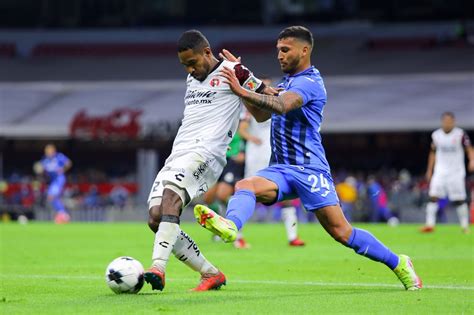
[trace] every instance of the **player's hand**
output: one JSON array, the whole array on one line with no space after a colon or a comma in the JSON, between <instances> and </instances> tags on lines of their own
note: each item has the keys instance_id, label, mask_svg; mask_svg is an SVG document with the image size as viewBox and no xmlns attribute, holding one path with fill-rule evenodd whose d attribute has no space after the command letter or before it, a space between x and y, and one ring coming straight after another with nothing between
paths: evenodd
<instances>
[{"instance_id":1,"label":"player's hand","mask_svg":"<svg viewBox=\"0 0 474 315\"><path fill-rule=\"evenodd\" d=\"M243 152L239 152L238 155L233 158L235 162L237 162L239 164L243 164L245 161L245 154Z\"/></svg>"},{"instance_id":2,"label":"player's hand","mask_svg":"<svg viewBox=\"0 0 474 315\"><path fill-rule=\"evenodd\" d=\"M236 62L241 63L241 57L235 57L232 53L225 49L223 49L219 54L220 57L224 59L232 62Z\"/></svg>"},{"instance_id":3,"label":"player's hand","mask_svg":"<svg viewBox=\"0 0 474 315\"><path fill-rule=\"evenodd\" d=\"M35 174L40 175L44 173L44 168L40 161L33 163L33 170Z\"/></svg>"},{"instance_id":4,"label":"player's hand","mask_svg":"<svg viewBox=\"0 0 474 315\"><path fill-rule=\"evenodd\" d=\"M250 140L249 141L255 144L260 145L262 144L262 140L260 138L256 137L252 137L248 139Z\"/></svg>"},{"instance_id":5,"label":"player's hand","mask_svg":"<svg viewBox=\"0 0 474 315\"><path fill-rule=\"evenodd\" d=\"M431 181L432 176L432 172L428 171L427 171L425 175L425 177L428 183Z\"/></svg>"},{"instance_id":6,"label":"player's hand","mask_svg":"<svg viewBox=\"0 0 474 315\"><path fill-rule=\"evenodd\" d=\"M224 83L228 84L233 93L240 97L241 97L245 94L246 90L242 88L237 77L236 78L235 72L234 70L224 66L220 73L221 76L225 78L225 79Z\"/></svg>"},{"instance_id":7,"label":"player's hand","mask_svg":"<svg viewBox=\"0 0 474 315\"><path fill-rule=\"evenodd\" d=\"M279 89L274 88L270 86L265 86L265 87L262 92L262 94L278 96L279 92Z\"/></svg>"}]
</instances>

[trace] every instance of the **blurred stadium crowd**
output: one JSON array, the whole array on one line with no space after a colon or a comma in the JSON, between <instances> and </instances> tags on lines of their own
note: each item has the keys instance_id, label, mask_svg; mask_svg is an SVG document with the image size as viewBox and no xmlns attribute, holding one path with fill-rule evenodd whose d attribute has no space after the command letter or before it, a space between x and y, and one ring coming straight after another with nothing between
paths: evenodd
<instances>
[{"instance_id":1,"label":"blurred stadium crowd","mask_svg":"<svg viewBox=\"0 0 474 315\"><path fill-rule=\"evenodd\" d=\"M400 171L393 169L369 173L360 172L352 173L342 170L333 172L337 192L346 216L350 221L367 222L385 222L391 225L396 225L399 221L410 222L423 220L424 212L424 207L428 199L428 183L422 175L412 175L409 171L404 169ZM69 174L66 187L63 194L63 202L75 220L92 221L102 221L111 220L114 212L127 212L131 213L144 212L146 205L137 195L137 189L136 175L132 173L122 177L111 177L98 169L92 169L87 172ZM0 203L3 214L2 220L16 219L20 215L25 215L30 218L46 219L51 217L51 212L46 201L46 182L39 176L14 173L0 182ZM261 222L281 221L280 208L276 207L260 207L254 220ZM449 204L447 200L441 200L438 221L442 223L448 221L448 214ZM298 205L298 216L300 222L314 222L315 218L311 213L307 213ZM474 193L474 182L471 177L468 181L468 192Z\"/></svg>"}]
</instances>

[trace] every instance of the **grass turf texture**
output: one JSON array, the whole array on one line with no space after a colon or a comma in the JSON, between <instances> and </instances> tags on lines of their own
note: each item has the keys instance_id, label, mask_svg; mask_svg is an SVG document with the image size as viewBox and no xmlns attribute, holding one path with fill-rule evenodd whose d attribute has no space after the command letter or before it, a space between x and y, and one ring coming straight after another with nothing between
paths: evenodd
<instances>
[{"instance_id":1,"label":"grass turf texture","mask_svg":"<svg viewBox=\"0 0 474 315\"><path fill-rule=\"evenodd\" d=\"M305 248L288 248L283 228L280 224L248 225L244 231L252 246L251 250L237 250L228 244L210 242L211 234L195 224L183 224L183 229L191 235L201 247L201 251L227 275L229 284L220 291L193 293L187 291L198 283L199 276L172 256L168 266L166 289L162 292L153 291L146 284L138 295L116 295L105 285L104 274L106 265L118 256L129 255L141 261L146 269L149 265L154 237L145 224L86 224L74 223L63 227L47 223L31 223L27 225L0 224L1 267L0 314L58 314L81 313L96 314L107 313L136 314L185 313L191 314L332 313L399 313L412 314L443 313L463 314L474 313L474 235L462 235L458 226L439 226L435 234L421 235L415 225L403 225L394 229L383 225L358 226L368 229L395 251L410 255L427 288L417 292L406 292L391 271L383 265L369 260L334 242L319 225L300 225L300 236L308 242Z\"/></svg>"}]
</instances>

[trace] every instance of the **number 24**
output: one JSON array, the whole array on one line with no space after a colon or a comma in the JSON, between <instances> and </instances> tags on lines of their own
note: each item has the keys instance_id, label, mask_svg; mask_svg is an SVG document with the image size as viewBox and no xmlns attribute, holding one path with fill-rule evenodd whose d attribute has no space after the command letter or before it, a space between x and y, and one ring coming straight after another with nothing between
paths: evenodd
<instances>
[{"instance_id":1,"label":"number 24","mask_svg":"<svg viewBox=\"0 0 474 315\"><path fill-rule=\"evenodd\" d=\"M324 174L319 174L319 180L317 176L312 174L308 176L308 181L312 182L311 192L318 192L323 188L330 190L329 182L328 181L323 175ZM318 186L319 183L319 188Z\"/></svg>"}]
</instances>

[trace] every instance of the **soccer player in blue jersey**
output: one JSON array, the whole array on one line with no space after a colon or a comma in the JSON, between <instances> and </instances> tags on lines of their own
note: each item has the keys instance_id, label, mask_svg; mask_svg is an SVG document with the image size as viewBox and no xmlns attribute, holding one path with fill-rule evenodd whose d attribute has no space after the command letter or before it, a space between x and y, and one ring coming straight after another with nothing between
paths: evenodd
<instances>
[{"instance_id":1,"label":"soccer player in blue jersey","mask_svg":"<svg viewBox=\"0 0 474 315\"><path fill-rule=\"evenodd\" d=\"M45 154L41 161L43 171L48 178L49 184L47 192L47 200L56 212L55 219L56 224L63 224L69 222L70 218L61 199L61 197L66 181L65 173L72 167L72 163L70 159L63 154L57 151L55 146L52 143L45 146L44 152Z\"/></svg>"},{"instance_id":2,"label":"soccer player in blue jersey","mask_svg":"<svg viewBox=\"0 0 474 315\"><path fill-rule=\"evenodd\" d=\"M230 199L225 219L203 205L197 205L194 211L196 219L201 225L219 236L224 240L230 242L235 239L237 233L253 214L256 202L270 204L298 196L307 210L314 212L323 227L335 240L352 249L357 253L384 264L394 271L407 290L419 290L422 286L421 280L416 274L413 266L408 256L395 254L368 231L351 226L344 216L338 200L323 146L320 131L324 108L327 98L323 80L318 70L312 66L310 58L313 45L313 36L309 30L300 26L293 26L285 29L280 33L277 41L278 59L282 71L286 74L278 86L281 90L278 95L261 95L241 88L232 69L224 69L221 74L226 80L233 92L241 98L248 109L259 122L272 118L272 131L271 136L272 154L270 166L260 171L254 176L238 181L235 187L236 192Z\"/></svg>"}]
</instances>

